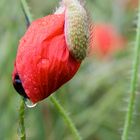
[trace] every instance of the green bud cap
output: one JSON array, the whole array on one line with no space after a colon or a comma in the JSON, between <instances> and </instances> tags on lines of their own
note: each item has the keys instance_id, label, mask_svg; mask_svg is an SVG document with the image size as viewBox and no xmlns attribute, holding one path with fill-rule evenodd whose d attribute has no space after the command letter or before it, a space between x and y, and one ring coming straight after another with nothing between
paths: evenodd
<instances>
[{"instance_id":1,"label":"green bud cap","mask_svg":"<svg viewBox=\"0 0 140 140\"><path fill-rule=\"evenodd\" d=\"M89 43L88 44L89 38L89 29L88 19L86 11L83 6L82 6L78 0L63 0L63 3L65 7L65 35L67 44L69 48L70 52L73 56L73 57L79 61L81 61L86 57L87 53L87 51Z\"/></svg>"}]
</instances>

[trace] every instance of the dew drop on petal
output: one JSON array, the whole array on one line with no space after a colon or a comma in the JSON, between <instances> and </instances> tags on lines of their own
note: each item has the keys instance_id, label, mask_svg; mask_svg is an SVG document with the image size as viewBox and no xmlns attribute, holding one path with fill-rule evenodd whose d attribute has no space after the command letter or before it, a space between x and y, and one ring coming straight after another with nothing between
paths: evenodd
<instances>
[{"instance_id":1,"label":"dew drop on petal","mask_svg":"<svg viewBox=\"0 0 140 140\"><path fill-rule=\"evenodd\" d=\"M24 101L25 99L25 104L28 108L32 108L36 106L37 104L32 103L29 99L25 98Z\"/></svg>"}]
</instances>

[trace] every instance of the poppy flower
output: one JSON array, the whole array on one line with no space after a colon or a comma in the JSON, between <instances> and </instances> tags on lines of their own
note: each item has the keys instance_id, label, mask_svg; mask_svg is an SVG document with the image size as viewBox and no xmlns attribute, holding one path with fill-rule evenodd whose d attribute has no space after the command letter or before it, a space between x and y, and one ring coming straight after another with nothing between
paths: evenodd
<instances>
[{"instance_id":1,"label":"poppy flower","mask_svg":"<svg viewBox=\"0 0 140 140\"><path fill-rule=\"evenodd\" d=\"M114 27L108 24L103 24L100 23L93 25L93 27L91 31L91 36L90 43L91 53L97 53L95 54L101 57L108 57L110 56L117 51L123 48L125 40L116 30Z\"/></svg>"},{"instance_id":2,"label":"poppy flower","mask_svg":"<svg viewBox=\"0 0 140 140\"><path fill-rule=\"evenodd\" d=\"M134 10L132 9L138 8L138 0L130 0L127 2L127 6L126 4L127 8Z\"/></svg>"},{"instance_id":3,"label":"poppy flower","mask_svg":"<svg viewBox=\"0 0 140 140\"><path fill-rule=\"evenodd\" d=\"M18 48L15 64L12 76L13 84L15 88L19 94L35 103L44 99L47 97L68 81L73 77L79 68L83 57L82 50L76 54L74 54L75 50L80 50L78 45L75 46L75 44L73 40L80 39L77 33L75 33L75 37L71 36L71 32L67 31L69 28L73 28L73 23L71 23L72 19L74 22L71 9L64 5L56 13L36 20L32 22L25 34L20 41ZM75 7L81 5L78 2L78 5L73 4ZM86 50L87 46L84 46L84 53ZM67 22L69 18L71 18L70 22ZM72 31L76 32L78 31L72 29ZM81 22L76 24L77 25L81 24ZM76 28L81 30L81 25L80 28ZM81 15L81 21L83 18ZM87 43L87 40L83 41ZM85 52L84 55L85 57Z\"/></svg>"}]
</instances>

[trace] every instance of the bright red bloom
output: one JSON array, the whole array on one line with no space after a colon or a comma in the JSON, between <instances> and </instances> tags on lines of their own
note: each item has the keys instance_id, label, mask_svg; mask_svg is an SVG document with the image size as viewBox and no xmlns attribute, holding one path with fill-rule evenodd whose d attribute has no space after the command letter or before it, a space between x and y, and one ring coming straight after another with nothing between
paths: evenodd
<instances>
[{"instance_id":1,"label":"bright red bloom","mask_svg":"<svg viewBox=\"0 0 140 140\"><path fill-rule=\"evenodd\" d=\"M94 25L91 31L91 39L90 41L91 53L95 53L100 56L102 57L107 56L113 55L111 54L115 52L118 50L123 48L124 44L124 40L121 36L115 29L114 27L113 29L113 26L105 24L98 24Z\"/></svg>"},{"instance_id":2,"label":"bright red bloom","mask_svg":"<svg viewBox=\"0 0 140 140\"><path fill-rule=\"evenodd\" d=\"M19 45L16 59L15 64L15 66L12 77L14 85L17 91L25 97L29 98L33 103L35 103L45 98L55 91L61 86L72 78L77 71L81 63L77 61L70 55L68 47L66 43L65 35L64 30L65 18L64 14L53 14L55 15L50 15L39 19L33 22L30 26L25 34L21 40Z\"/></svg>"}]
</instances>

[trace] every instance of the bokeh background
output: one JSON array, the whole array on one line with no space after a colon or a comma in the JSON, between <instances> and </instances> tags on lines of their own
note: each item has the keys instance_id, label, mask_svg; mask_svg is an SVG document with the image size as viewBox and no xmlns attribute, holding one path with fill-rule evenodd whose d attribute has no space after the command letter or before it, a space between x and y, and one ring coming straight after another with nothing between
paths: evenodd
<instances>
[{"instance_id":1,"label":"bokeh background","mask_svg":"<svg viewBox=\"0 0 140 140\"><path fill-rule=\"evenodd\" d=\"M92 34L92 41L90 54L82 64L80 69L73 79L58 90L55 95L60 102L67 111L69 115L72 119L84 140L120 140L121 137L129 94L133 55L137 17L137 0L86 0L86 6L90 16L93 25ZM19 40L26 30L26 24L19 0L0 0L0 140L18 140L18 112L20 101L20 97L13 88L11 79L11 75L18 45ZM50 101L50 99L48 98L41 102L35 107L31 109L26 108L25 115L25 124L27 136L27 140L73 140L74 138L62 117ZM33 15L34 19L53 13L59 2L58 0L28 0L29 7ZM136 100L136 110L133 117L133 125L131 129L130 139L135 140L140 140L140 134L139 132L140 128L140 93L140 86L138 86Z\"/></svg>"}]
</instances>

